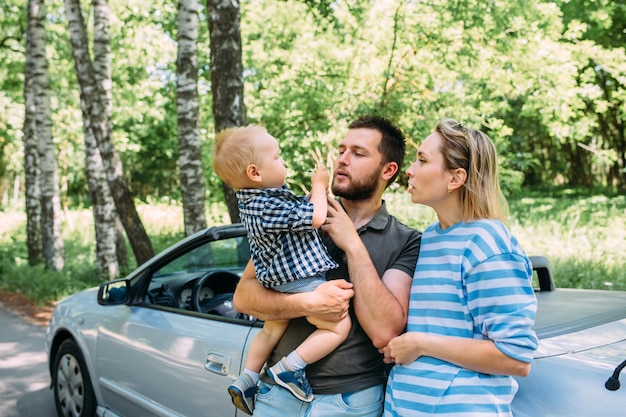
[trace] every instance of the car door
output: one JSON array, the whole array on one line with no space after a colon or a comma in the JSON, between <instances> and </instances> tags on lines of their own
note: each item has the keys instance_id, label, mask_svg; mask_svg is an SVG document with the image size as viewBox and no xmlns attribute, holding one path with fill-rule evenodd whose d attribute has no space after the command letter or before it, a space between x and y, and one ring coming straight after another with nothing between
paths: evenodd
<instances>
[{"instance_id":1,"label":"car door","mask_svg":"<svg viewBox=\"0 0 626 417\"><path fill-rule=\"evenodd\" d=\"M227 388L241 371L244 351L248 343L259 328L242 320L237 324L232 320L195 316L139 306L133 307L124 306L113 314L108 314L101 324L98 337L98 373L105 404L125 416L201 416L205 415L226 416L236 416L236 411L227 392Z\"/></svg>"},{"instance_id":2,"label":"car door","mask_svg":"<svg viewBox=\"0 0 626 417\"><path fill-rule=\"evenodd\" d=\"M153 416L236 416L237 409L233 406L227 389L240 373L250 341L261 328L247 317L241 317L233 308L231 298L240 275L249 259L249 247L243 229L237 233L208 233L199 240L192 239L162 256L133 279L131 305L113 305L101 321L98 331L97 374L105 406L126 417ZM211 299L225 300L217 310L210 310Z\"/></svg>"}]
</instances>

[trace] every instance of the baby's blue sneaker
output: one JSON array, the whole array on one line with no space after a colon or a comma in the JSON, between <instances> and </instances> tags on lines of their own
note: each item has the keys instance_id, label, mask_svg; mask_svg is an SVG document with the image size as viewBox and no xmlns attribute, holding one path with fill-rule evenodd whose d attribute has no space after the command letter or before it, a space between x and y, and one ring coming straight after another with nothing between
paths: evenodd
<instances>
[{"instance_id":1,"label":"baby's blue sneaker","mask_svg":"<svg viewBox=\"0 0 626 417\"><path fill-rule=\"evenodd\" d=\"M287 389L298 399L305 402L311 402L314 398L311 387L305 375L304 370L293 371L288 367L284 358L267 370L268 375L279 385Z\"/></svg>"},{"instance_id":2,"label":"baby's blue sneaker","mask_svg":"<svg viewBox=\"0 0 626 417\"><path fill-rule=\"evenodd\" d=\"M258 388L253 382L251 377L247 374L244 373L228 387L228 391L231 396L233 404L239 409L252 416L255 405L255 398Z\"/></svg>"}]
</instances>

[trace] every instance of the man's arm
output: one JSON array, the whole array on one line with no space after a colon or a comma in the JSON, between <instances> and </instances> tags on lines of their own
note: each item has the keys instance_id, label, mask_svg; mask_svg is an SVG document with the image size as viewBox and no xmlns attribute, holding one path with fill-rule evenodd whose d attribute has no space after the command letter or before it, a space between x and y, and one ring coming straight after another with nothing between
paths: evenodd
<instances>
[{"instance_id":1,"label":"man's arm","mask_svg":"<svg viewBox=\"0 0 626 417\"><path fill-rule=\"evenodd\" d=\"M345 250L349 271L349 275L354 286L355 295L354 300L355 313L360 324L377 348L383 347L393 338L401 334L406 326L408 314L408 307L412 278L404 272L397 269L390 269L385 271L381 279L373 264L365 247L359 238L358 241Z\"/></svg>"},{"instance_id":2,"label":"man's arm","mask_svg":"<svg viewBox=\"0 0 626 417\"><path fill-rule=\"evenodd\" d=\"M357 233L351 220L337 201L329 200L329 213L330 221L323 227L335 244L345 252L349 271L350 280L354 286L354 306L358 321L375 346L379 348L386 346L389 341L403 332L407 321L409 299L411 284L411 276L404 272L396 269L388 269L380 278L373 264L368 252Z\"/></svg>"},{"instance_id":3,"label":"man's arm","mask_svg":"<svg viewBox=\"0 0 626 417\"><path fill-rule=\"evenodd\" d=\"M332 321L338 321L347 316L349 305L349 301L353 296L352 284L344 280L333 280L321 285L314 291L306 293L282 293L265 288L258 284L253 264L251 260L246 267L235 291L233 300L236 310L253 316L263 320L286 320L309 315Z\"/></svg>"}]
</instances>

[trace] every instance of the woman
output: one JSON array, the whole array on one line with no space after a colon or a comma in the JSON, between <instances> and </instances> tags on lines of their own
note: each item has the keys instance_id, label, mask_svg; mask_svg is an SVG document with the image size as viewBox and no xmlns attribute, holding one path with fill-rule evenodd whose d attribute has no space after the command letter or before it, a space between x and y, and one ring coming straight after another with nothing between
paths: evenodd
<instances>
[{"instance_id":1,"label":"woman","mask_svg":"<svg viewBox=\"0 0 626 417\"><path fill-rule=\"evenodd\" d=\"M407 332L391 340L381 351L387 363L395 362L388 381L384 416L429 416L435 414L461 416L511 416L511 403L518 387L512 376L526 376L530 370L530 363L538 344L536 336L532 328L536 311L536 300L532 286L532 267L526 254L504 224L504 203L497 176L496 150L490 139L482 132L468 128L450 118L440 122L419 147L417 159L407 171L412 203L428 205L435 210L438 220L424 231L411 291Z\"/></svg>"}]
</instances>

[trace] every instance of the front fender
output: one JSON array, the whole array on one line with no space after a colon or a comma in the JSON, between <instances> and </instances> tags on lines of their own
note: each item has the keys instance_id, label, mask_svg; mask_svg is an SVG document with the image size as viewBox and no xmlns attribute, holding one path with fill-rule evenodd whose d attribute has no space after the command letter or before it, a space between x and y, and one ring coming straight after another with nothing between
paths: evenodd
<instances>
[{"instance_id":1,"label":"front fender","mask_svg":"<svg viewBox=\"0 0 626 417\"><path fill-rule=\"evenodd\" d=\"M46 348L50 376L52 382L54 359L61 343L69 337L76 342L84 357L98 403L102 402L103 397L98 382L96 362L97 356L97 339L102 315L106 313L107 307L98 305L97 300L97 288L93 288L78 293L67 298L58 303L54 310L47 330L46 341Z\"/></svg>"}]
</instances>

